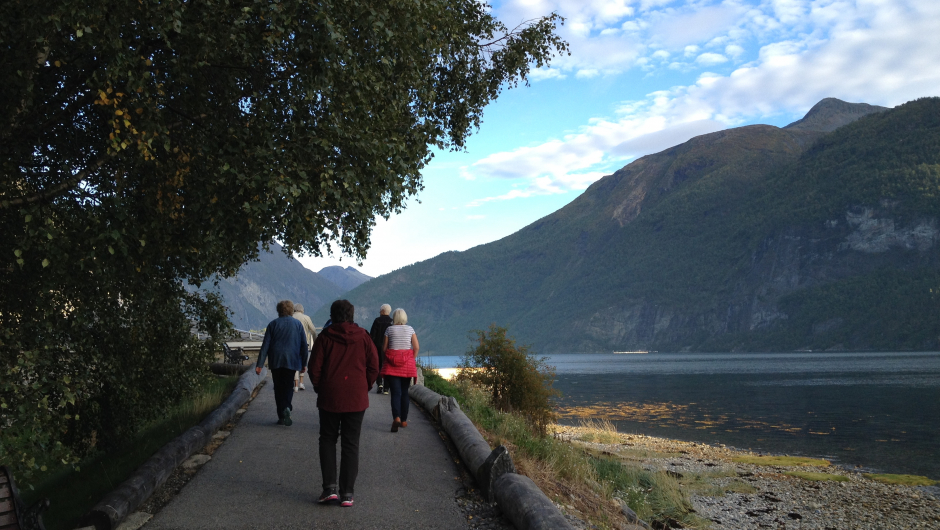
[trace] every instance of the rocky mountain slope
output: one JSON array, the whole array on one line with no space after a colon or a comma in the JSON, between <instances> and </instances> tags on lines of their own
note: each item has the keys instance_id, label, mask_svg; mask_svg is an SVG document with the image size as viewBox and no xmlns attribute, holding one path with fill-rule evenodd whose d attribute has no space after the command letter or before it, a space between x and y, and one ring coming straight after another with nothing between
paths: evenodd
<instances>
[{"instance_id":1,"label":"rocky mountain slope","mask_svg":"<svg viewBox=\"0 0 940 530\"><path fill-rule=\"evenodd\" d=\"M215 287L209 281L203 288L215 290L221 294L225 304L232 312L231 319L237 330L263 330L270 321L277 317L276 306L278 301L287 299L304 304L306 314L311 315L322 306L342 297L348 288L338 285L328 278L305 268L297 261L287 256L279 245L272 243L270 252L261 254L258 261L246 263L234 278L220 279ZM344 277L366 276L349 267ZM316 325L321 326L324 321L318 321Z\"/></svg>"},{"instance_id":2,"label":"rocky mountain slope","mask_svg":"<svg viewBox=\"0 0 940 530\"><path fill-rule=\"evenodd\" d=\"M405 308L421 338L423 353L460 354L467 348L467 331L498 323L540 353L613 351L643 349L672 350L936 349L940 327L940 251L937 219L940 209L940 99L928 97L889 110L826 98L788 128L754 125L707 134L661 152L641 158L597 182L567 206L506 238L462 252L450 252L370 281L345 295L357 306L357 321L370 322L381 302Z\"/></svg>"},{"instance_id":3,"label":"rocky mountain slope","mask_svg":"<svg viewBox=\"0 0 940 530\"><path fill-rule=\"evenodd\" d=\"M362 273L354 268L350 266L344 268L340 266L329 266L318 271L318 275L330 281L338 286L345 292L357 287L371 279L372 277Z\"/></svg>"}]
</instances>

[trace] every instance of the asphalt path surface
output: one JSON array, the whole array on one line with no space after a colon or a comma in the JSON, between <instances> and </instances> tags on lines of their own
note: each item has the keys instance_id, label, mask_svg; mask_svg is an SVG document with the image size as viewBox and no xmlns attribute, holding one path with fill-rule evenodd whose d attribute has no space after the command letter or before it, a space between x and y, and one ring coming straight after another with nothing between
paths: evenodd
<instances>
[{"instance_id":1,"label":"asphalt path surface","mask_svg":"<svg viewBox=\"0 0 940 530\"><path fill-rule=\"evenodd\" d=\"M353 507L316 504L322 488L318 450L319 420L315 393L310 389L295 393L293 400L292 427L278 425L270 376L224 443L172 501L144 526L144 530L177 529L341 528L346 529L451 529L468 528L468 523L458 508L455 497L464 484L460 478L461 472L435 428L422 410L412 402L407 427L391 434L390 396L370 393L370 406L365 413L360 440L360 462ZM337 442L337 461L341 449Z\"/></svg>"}]
</instances>

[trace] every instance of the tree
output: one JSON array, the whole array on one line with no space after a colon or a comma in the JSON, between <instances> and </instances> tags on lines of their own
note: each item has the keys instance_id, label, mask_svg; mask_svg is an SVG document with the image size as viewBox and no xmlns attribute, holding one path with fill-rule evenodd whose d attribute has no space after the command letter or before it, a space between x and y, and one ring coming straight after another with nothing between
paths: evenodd
<instances>
[{"instance_id":1,"label":"tree","mask_svg":"<svg viewBox=\"0 0 940 530\"><path fill-rule=\"evenodd\" d=\"M165 411L167 396L190 391L211 348L190 338L192 321L217 341L227 326L224 312L212 295L185 293L183 280L198 285L214 274L230 275L275 238L290 252L318 255L338 249L360 258L366 254L375 217L394 214L422 188L420 172L434 148L459 149L480 121L482 109L504 89L525 81L531 66L541 66L567 46L553 32L561 20L555 13L508 30L475 0L363 1L146 0L93 2L9 0L0 9L0 217L2 221L0 273L0 459L18 461L20 475L34 467L36 455L74 457L133 432L140 423Z\"/></svg>"},{"instance_id":2,"label":"tree","mask_svg":"<svg viewBox=\"0 0 940 530\"><path fill-rule=\"evenodd\" d=\"M528 346L516 346L514 339L507 337L507 329L493 324L488 331L477 330L472 332L476 346L466 352L458 364L458 379L468 380L480 385L490 391L492 405L501 411L516 412L524 416L541 435L545 434L547 426L556 418L552 401L559 393L553 387L555 376L554 367L546 364L547 358L537 358L529 352Z\"/></svg>"}]
</instances>

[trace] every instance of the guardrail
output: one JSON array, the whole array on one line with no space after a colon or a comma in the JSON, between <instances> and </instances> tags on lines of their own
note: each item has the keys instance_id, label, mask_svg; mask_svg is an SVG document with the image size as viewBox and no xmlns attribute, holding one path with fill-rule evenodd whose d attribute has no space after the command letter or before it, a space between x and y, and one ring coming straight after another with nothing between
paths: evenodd
<instances>
[{"instance_id":1,"label":"guardrail","mask_svg":"<svg viewBox=\"0 0 940 530\"><path fill-rule=\"evenodd\" d=\"M497 503L502 511L518 530L528 530L573 529L567 519L530 478L517 474L508 450L502 445L492 450L470 419L461 411L454 397L442 396L422 385L416 385L409 388L409 396L438 420L455 445L464 464L474 477L484 496L488 501Z\"/></svg>"}]
</instances>

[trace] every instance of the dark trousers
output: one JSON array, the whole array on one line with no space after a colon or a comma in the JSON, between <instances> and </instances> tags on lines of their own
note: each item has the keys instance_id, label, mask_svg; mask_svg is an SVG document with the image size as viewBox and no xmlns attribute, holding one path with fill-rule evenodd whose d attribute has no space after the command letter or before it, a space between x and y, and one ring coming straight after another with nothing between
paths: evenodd
<instances>
[{"instance_id":1,"label":"dark trousers","mask_svg":"<svg viewBox=\"0 0 940 530\"><path fill-rule=\"evenodd\" d=\"M384 381L390 389L392 416L399 418L403 421L406 421L408 416L410 401L408 393L412 378L408 377L386 376Z\"/></svg>"},{"instance_id":2,"label":"dark trousers","mask_svg":"<svg viewBox=\"0 0 940 530\"><path fill-rule=\"evenodd\" d=\"M293 388L295 371L287 368L276 368L271 370L272 379L278 418L281 419L285 408L292 409Z\"/></svg>"},{"instance_id":3,"label":"dark trousers","mask_svg":"<svg viewBox=\"0 0 940 530\"><path fill-rule=\"evenodd\" d=\"M377 378L377 385L380 387L385 387L386 384L382 375L381 376L381 371L384 365L385 359L385 355L381 352L381 348L379 348L379 352L378 356L379 362L379 374Z\"/></svg>"},{"instance_id":4,"label":"dark trousers","mask_svg":"<svg viewBox=\"0 0 940 530\"><path fill-rule=\"evenodd\" d=\"M320 426L319 451L321 470L324 489L337 487L336 443L341 434L341 459L338 485L340 494L352 494L358 473L360 431L365 411L341 413L330 412L319 408Z\"/></svg>"}]
</instances>

